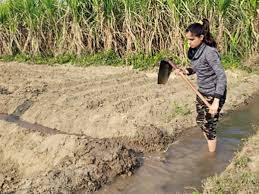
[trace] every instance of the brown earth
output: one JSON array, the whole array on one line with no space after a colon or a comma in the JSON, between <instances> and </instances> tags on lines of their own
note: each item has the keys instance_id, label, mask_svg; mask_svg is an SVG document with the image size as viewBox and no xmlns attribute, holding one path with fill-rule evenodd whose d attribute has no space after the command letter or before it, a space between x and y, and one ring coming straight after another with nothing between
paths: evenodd
<instances>
[{"instance_id":1,"label":"brown earth","mask_svg":"<svg viewBox=\"0 0 259 194\"><path fill-rule=\"evenodd\" d=\"M32 65L13 63L0 63L0 112L11 114L24 121L35 124L37 130L28 129L14 121L0 120L0 192L30 193L34 192L45 193L70 193L82 191L89 192L96 190L120 174L126 174L131 175L141 163L141 155L145 152L162 150L187 128L195 125L195 108L194 103L195 95L179 77L172 75L167 85L158 85L156 71L150 72L140 72L127 67L92 67L84 68L69 66ZM258 90L259 76L241 71L227 71L228 81L228 96L224 111L232 110L244 103ZM47 127L53 130L41 130L40 125Z\"/></svg>"}]
</instances>

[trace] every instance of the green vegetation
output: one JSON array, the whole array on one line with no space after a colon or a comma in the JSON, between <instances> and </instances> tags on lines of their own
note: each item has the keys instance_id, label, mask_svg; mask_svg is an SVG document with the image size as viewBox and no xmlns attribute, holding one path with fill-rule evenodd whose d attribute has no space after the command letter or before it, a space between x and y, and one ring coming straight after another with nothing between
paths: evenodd
<instances>
[{"instance_id":1,"label":"green vegetation","mask_svg":"<svg viewBox=\"0 0 259 194\"><path fill-rule=\"evenodd\" d=\"M84 55L79 57L74 54L63 54L51 57L50 56L36 55L16 54L18 55L5 55L0 57L0 61L14 61L31 63L38 64L47 64L51 65L56 64L62 64L69 63L80 66L99 65L110 65L114 66L125 65L129 65L136 69L145 69L154 67L159 61L166 57L171 58L175 62L179 64L180 59L177 57L170 57L170 55L165 52L158 52L153 55L146 55L142 53L129 55L126 57L121 57L115 52L111 50L106 51L87 55Z\"/></svg>"},{"instance_id":2,"label":"green vegetation","mask_svg":"<svg viewBox=\"0 0 259 194\"><path fill-rule=\"evenodd\" d=\"M203 194L213 194L217 193L226 194L249 193L253 194L258 193L259 189L259 167L258 169L259 163L259 143L258 145L259 137L259 131L257 134L252 137L246 142L244 147L241 152L237 153L235 157L231 163L223 173L209 178L204 182L204 189Z\"/></svg>"},{"instance_id":3,"label":"green vegetation","mask_svg":"<svg viewBox=\"0 0 259 194\"><path fill-rule=\"evenodd\" d=\"M174 115L172 116L180 115L185 116L183 115L187 115L191 113L191 110L189 109L187 104L179 104L175 102L173 103L173 107L174 113L173 113Z\"/></svg>"},{"instance_id":4,"label":"green vegetation","mask_svg":"<svg viewBox=\"0 0 259 194\"><path fill-rule=\"evenodd\" d=\"M0 4L0 56L2 60L8 60L29 61L39 63L75 63L81 65L101 64L116 65L132 65L136 68L148 68L164 57L177 58L178 63L186 65L186 52L188 48L185 38L185 29L191 22L197 22L203 18L208 18L211 23L211 30L217 40L221 53L232 58L244 58L258 52L259 45L258 0L190 0L186 1L180 0L138 0L134 1L124 0L50 0L7 0Z\"/></svg>"},{"instance_id":5,"label":"green vegetation","mask_svg":"<svg viewBox=\"0 0 259 194\"><path fill-rule=\"evenodd\" d=\"M175 101L172 105L172 110L170 114L165 118L165 122L171 122L169 121L178 116L185 116L192 113L191 112L191 111L189 107L188 108L188 104L181 103L177 103Z\"/></svg>"},{"instance_id":6,"label":"green vegetation","mask_svg":"<svg viewBox=\"0 0 259 194\"><path fill-rule=\"evenodd\" d=\"M158 64L160 60L165 58L169 58L177 64L185 65L187 63L182 63L180 57L174 56L168 52L158 52L152 55L146 55L142 53L138 54L133 54L129 56L125 57L120 57L118 54L111 50L82 56L79 57L73 54L66 54L54 56L34 55L19 54L13 55L8 55L0 56L0 61L4 61L6 62L13 61L30 63L37 64L46 64L50 65L59 64L64 64L68 63L79 66L102 65L120 66L127 65L133 66L134 69L138 69L142 70L146 69L151 68ZM226 69L235 69L237 68L242 69L248 72L256 72L256 70L243 64L240 58L233 58L230 56L223 56L222 61L223 64Z\"/></svg>"}]
</instances>

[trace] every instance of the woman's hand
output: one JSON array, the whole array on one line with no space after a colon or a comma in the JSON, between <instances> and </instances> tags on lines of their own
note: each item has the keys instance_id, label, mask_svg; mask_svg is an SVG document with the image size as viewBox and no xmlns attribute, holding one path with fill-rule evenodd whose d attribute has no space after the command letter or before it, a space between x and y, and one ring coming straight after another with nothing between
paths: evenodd
<instances>
[{"instance_id":1,"label":"woman's hand","mask_svg":"<svg viewBox=\"0 0 259 194\"><path fill-rule=\"evenodd\" d=\"M219 107L219 99L218 98L214 98L212 105L210 107L209 112L212 116L216 115Z\"/></svg>"}]
</instances>

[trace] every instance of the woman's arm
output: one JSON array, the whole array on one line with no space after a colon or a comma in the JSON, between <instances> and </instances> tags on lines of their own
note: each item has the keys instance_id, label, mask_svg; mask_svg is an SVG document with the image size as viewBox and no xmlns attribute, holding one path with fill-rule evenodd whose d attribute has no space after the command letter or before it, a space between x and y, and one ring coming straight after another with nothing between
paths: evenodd
<instances>
[{"instance_id":1,"label":"woman's arm","mask_svg":"<svg viewBox=\"0 0 259 194\"><path fill-rule=\"evenodd\" d=\"M219 54L215 48L211 48L211 49L207 51L206 55L206 59L209 65L211 66L215 73L217 77L217 81L216 88L215 92L214 97L220 99L224 94L227 84L227 79L224 68L223 67L220 61L220 57Z\"/></svg>"}]
</instances>

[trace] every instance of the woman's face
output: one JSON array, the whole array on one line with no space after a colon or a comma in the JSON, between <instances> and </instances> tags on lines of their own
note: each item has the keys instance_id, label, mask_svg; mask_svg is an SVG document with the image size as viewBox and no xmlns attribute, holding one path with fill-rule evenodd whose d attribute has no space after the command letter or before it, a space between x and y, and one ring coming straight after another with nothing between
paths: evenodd
<instances>
[{"instance_id":1,"label":"woman's face","mask_svg":"<svg viewBox=\"0 0 259 194\"><path fill-rule=\"evenodd\" d=\"M186 37L188 41L188 43L191 48L195 48L199 46L202 42L204 37L203 35L199 36L194 36L190 31L186 33Z\"/></svg>"}]
</instances>

